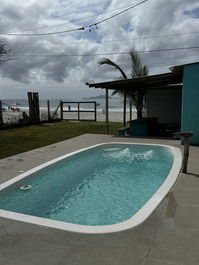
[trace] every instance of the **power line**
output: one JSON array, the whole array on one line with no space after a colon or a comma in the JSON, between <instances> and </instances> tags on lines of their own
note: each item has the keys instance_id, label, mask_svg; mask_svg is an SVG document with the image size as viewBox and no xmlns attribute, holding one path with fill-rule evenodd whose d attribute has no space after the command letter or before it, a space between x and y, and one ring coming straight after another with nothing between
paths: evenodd
<instances>
[{"instance_id":1,"label":"power line","mask_svg":"<svg viewBox=\"0 0 199 265\"><path fill-rule=\"evenodd\" d=\"M101 56L118 55L126 55L130 53L128 52L113 52L111 53L104 53L86 54L56 54L52 55L46 54L19 54L15 55L15 54L10 55L6 55L6 56L11 57L31 57L44 58L48 58L65 57L86 57ZM171 51L184 50L199 49L199 46L193 46L191 47L184 47L170 48L160 49L148 50L136 51L135 53L139 54L142 53L147 53L164 52Z\"/></svg>"},{"instance_id":2,"label":"power line","mask_svg":"<svg viewBox=\"0 0 199 265\"><path fill-rule=\"evenodd\" d=\"M62 44L78 44L76 45L83 44L99 44L115 42L124 42L138 40L150 39L157 38L165 38L175 36L182 36L194 34L199 34L199 32L188 32L184 33L175 33L160 35L156 35L141 37L126 39L117 39L109 40L98 42L96 41L95 43L94 41L90 42L84 41L86 42L65 42Z\"/></svg>"},{"instance_id":3,"label":"power line","mask_svg":"<svg viewBox=\"0 0 199 265\"><path fill-rule=\"evenodd\" d=\"M20 36L20 37L23 36L40 36L55 35L65 33L69 33L71 32L82 31L86 29L83 27L78 27L80 28L69 29L71 30L59 31L47 33L0 33L0 35L9 36L17 36L15 37Z\"/></svg>"},{"instance_id":4,"label":"power line","mask_svg":"<svg viewBox=\"0 0 199 265\"><path fill-rule=\"evenodd\" d=\"M119 15L123 14L123 13L128 11L144 3L148 1L149 0L145 0L141 2L139 2L139 3L128 8L118 13L111 16L110 17L97 22L89 25L88 27L96 26L109 20Z\"/></svg>"},{"instance_id":5,"label":"power line","mask_svg":"<svg viewBox=\"0 0 199 265\"><path fill-rule=\"evenodd\" d=\"M111 13L115 11L120 10L124 8L127 8L132 6L132 3L131 5L125 6L115 9L114 9L104 12L94 15L79 19L74 20L72 21L77 22L87 20L91 18L95 18L101 16L101 15ZM38 30L52 27L64 26L65 25L66 27L66 22L64 23L55 24L53 25L43 26L35 28L26 28L22 30L24 31Z\"/></svg>"},{"instance_id":6,"label":"power line","mask_svg":"<svg viewBox=\"0 0 199 265\"><path fill-rule=\"evenodd\" d=\"M193 31L193 32L175 33L170 33L162 35L153 35L149 36L141 37L126 39L119 39L107 40L99 42L95 41L90 41L70 42L65 42L61 44L72 45L77 44L75 45L86 44L101 44L105 43L120 42L124 42L140 40L148 39L159 38L165 38L175 36L182 36L194 34L199 34L199 31ZM23 45L18 45L21 46ZM27 48L27 45L26 46Z\"/></svg>"},{"instance_id":7,"label":"power line","mask_svg":"<svg viewBox=\"0 0 199 265\"><path fill-rule=\"evenodd\" d=\"M52 32L44 33L0 33L0 35L9 36L44 36L55 35L59 34L72 32L79 31L83 31L87 29L91 30L92 27L98 27L96 26L107 21L128 11L148 1L149 0L144 0L132 6L125 9L120 12L113 15L109 17L91 24L85 26L72 29L68 30Z\"/></svg>"}]
</instances>

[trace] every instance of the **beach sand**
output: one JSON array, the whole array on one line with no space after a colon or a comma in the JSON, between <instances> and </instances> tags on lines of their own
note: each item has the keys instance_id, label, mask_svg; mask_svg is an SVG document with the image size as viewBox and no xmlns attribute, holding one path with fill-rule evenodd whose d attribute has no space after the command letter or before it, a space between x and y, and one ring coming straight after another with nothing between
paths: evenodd
<instances>
[{"instance_id":1,"label":"beach sand","mask_svg":"<svg viewBox=\"0 0 199 265\"><path fill-rule=\"evenodd\" d=\"M22 118L22 114L24 110L27 115L29 114L27 109L25 110L20 109L22 110L18 111L15 111L7 110L3 112L3 118L4 122L17 122L18 119ZM116 122L122 122L123 120L123 112L109 111L109 121ZM63 114L64 119L76 119L78 118L77 113L73 112L68 112ZM94 113L86 113L82 112L84 113L80 113L80 119L94 119ZM104 112L100 111L97 111L97 121L104 121L106 120L106 116ZM40 113L41 120L47 120L47 111L45 110L41 110ZM136 119L136 112L133 112L132 115L132 119ZM129 112L127 112L126 117L127 122L130 118ZM58 113L58 118L60 117L60 113ZM51 112L51 116L53 113L54 112Z\"/></svg>"}]
</instances>

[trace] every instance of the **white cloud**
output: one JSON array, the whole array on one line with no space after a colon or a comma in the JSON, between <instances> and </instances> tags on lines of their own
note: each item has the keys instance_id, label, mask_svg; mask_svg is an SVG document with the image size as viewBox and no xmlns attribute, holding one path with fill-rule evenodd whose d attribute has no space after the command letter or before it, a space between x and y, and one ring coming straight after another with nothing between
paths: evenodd
<instances>
[{"instance_id":1,"label":"white cloud","mask_svg":"<svg viewBox=\"0 0 199 265\"><path fill-rule=\"evenodd\" d=\"M188 11L198 10L199 4L194 0L177 0L173 1L161 0L150 1L120 16L99 25L99 30L93 28L92 32L77 32L44 37L8 37L2 36L7 42L12 54L16 55L16 60L0 65L1 83L0 98L26 97L27 89L37 89L43 97L60 98L88 96L92 93L100 93L85 86L85 82L95 82L116 79L121 75L107 66L98 66L97 62L102 57L77 57L73 56L52 58L39 56L45 54L50 55L63 53L70 55L129 51L134 46L138 50L158 49L178 47L197 46L199 41L199 34L193 34L180 36L175 34L198 31L199 25L199 20ZM42 32L59 31L77 27L103 19L119 11L121 7L131 6L132 2L122 2L118 0L89 0L83 1L75 0L70 3L63 0L31 0L27 1L19 0L2 0L0 14L0 32ZM198 50L170 52L141 54L142 61L149 66L151 73L159 73L168 70L168 66L198 61ZM113 55L108 57L122 66L126 72L130 75L130 62L127 55ZM163 35L173 33L175 35L168 37L134 40L141 37ZM39 57L18 57L19 54L37 54ZM103 43L87 43L96 40ZM110 41L115 39L123 40L119 42ZM116 10L109 13L101 14L112 10ZM140 2L136 0L132 4Z\"/></svg>"}]
</instances>

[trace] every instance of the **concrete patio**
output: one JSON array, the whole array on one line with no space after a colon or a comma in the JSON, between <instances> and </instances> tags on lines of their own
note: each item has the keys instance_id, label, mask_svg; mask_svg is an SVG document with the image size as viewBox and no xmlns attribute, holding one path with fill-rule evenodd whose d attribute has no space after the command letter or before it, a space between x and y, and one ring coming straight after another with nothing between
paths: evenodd
<instances>
[{"instance_id":1,"label":"concrete patio","mask_svg":"<svg viewBox=\"0 0 199 265\"><path fill-rule=\"evenodd\" d=\"M199 147L192 146L190 152L190 156L188 168L188 174L180 174L172 192L165 198L161 204L144 223L135 228L121 232L110 234L93 235L73 233L0 218L0 265L38 265L42 264L47 265L199 265ZM98 143L115 141L143 143L155 143L166 144L181 147L180 142L175 140L130 138L115 137L107 135L97 135L87 134L72 139L48 146L0 160L0 184L20 174L20 171L25 171L61 155Z\"/></svg>"}]
</instances>

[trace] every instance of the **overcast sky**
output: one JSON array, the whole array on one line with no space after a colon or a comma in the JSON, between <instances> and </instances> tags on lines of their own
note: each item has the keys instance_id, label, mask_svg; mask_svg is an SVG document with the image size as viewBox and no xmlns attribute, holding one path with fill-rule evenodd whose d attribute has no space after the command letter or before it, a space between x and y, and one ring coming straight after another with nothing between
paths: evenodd
<instances>
[{"instance_id":1,"label":"overcast sky","mask_svg":"<svg viewBox=\"0 0 199 265\"><path fill-rule=\"evenodd\" d=\"M123 14L98 25L98 30L94 27L90 30L47 36L28 36L24 37L0 35L0 40L6 42L10 51L9 55L12 60L0 65L0 99L25 98L27 91L38 91L43 99L57 98L62 99L78 98L102 94L104 91L88 88L84 83L118 79L121 75L108 66L98 66L97 62L105 56L122 66L126 73L130 75L131 68L129 58L126 54L103 56L66 56L48 57L54 55L75 55L113 53L128 52L133 46L138 51L182 47L199 46L199 2L195 0L147 0L149 1ZM41 33L62 31L85 26L111 16L134 4L141 2L137 0L132 1L106 0L75 0L71 1L63 0L1 0L0 13L0 33ZM173 51L140 54L143 64L148 65L151 74L168 72L170 66L199 61L199 49ZM170 34L161 38L157 36ZM178 35L191 32L192 34Z\"/></svg>"}]
</instances>

